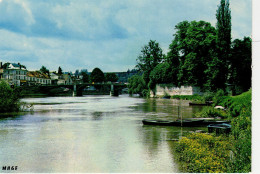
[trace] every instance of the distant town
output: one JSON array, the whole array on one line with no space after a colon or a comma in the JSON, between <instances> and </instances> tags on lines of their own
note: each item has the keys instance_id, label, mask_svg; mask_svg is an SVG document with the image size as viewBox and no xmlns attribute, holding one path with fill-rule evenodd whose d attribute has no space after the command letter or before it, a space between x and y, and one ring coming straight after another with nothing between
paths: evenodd
<instances>
[{"instance_id":1,"label":"distant town","mask_svg":"<svg viewBox=\"0 0 260 174\"><path fill-rule=\"evenodd\" d=\"M82 69L81 71L77 70L76 69L75 73L69 72L62 72L62 69L59 67L58 71L49 71L46 67L42 66L43 67L39 70L33 71L28 70L25 65L23 65L20 63L11 63L7 62L7 63L0 62L0 79L5 81L10 85L19 86L23 86L46 85L60 85L81 84L87 82L91 82L89 78L91 74L87 69ZM110 72L108 73L104 72L104 78L103 82L107 82L111 80L105 78L107 74L107 76L112 74L117 77L115 79L113 82L120 83L127 83L128 79L129 78L138 73L137 70L133 69L134 70L129 70L125 72Z\"/></svg>"}]
</instances>

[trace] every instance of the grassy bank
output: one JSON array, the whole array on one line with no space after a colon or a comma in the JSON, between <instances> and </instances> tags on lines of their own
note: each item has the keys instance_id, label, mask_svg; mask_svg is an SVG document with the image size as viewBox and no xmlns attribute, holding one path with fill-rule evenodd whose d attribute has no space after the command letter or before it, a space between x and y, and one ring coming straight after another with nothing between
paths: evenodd
<instances>
[{"instance_id":1,"label":"grassy bank","mask_svg":"<svg viewBox=\"0 0 260 174\"><path fill-rule=\"evenodd\" d=\"M180 161L181 170L184 172L213 173L217 172L246 173L251 171L251 90L249 91L237 96L219 96L214 98L214 105L221 105L227 108L226 117L231 120L232 130L231 134L227 136L217 136L214 134L192 134L186 137L184 137L177 143L175 151L177 152L177 160ZM205 113L206 116L209 113Z\"/></svg>"}]
</instances>

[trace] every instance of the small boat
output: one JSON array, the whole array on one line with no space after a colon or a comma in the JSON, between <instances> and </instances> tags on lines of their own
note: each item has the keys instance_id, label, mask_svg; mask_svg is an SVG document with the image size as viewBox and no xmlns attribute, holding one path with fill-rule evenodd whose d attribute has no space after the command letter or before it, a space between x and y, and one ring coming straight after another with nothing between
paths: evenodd
<instances>
[{"instance_id":1,"label":"small boat","mask_svg":"<svg viewBox=\"0 0 260 174\"><path fill-rule=\"evenodd\" d=\"M173 121L158 120L154 120L144 119L142 121L144 125L155 125L168 126L172 126L173 122Z\"/></svg>"},{"instance_id":2,"label":"small boat","mask_svg":"<svg viewBox=\"0 0 260 174\"><path fill-rule=\"evenodd\" d=\"M200 120L194 119L187 119L181 120L179 119L175 121L158 120L144 119L143 118L142 123L145 125L151 125L168 126L175 126L190 127L194 127L207 126L213 124L226 124L230 123L230 121L220 120L204 120L198 119Z\"/></svg>"},{"instance_id":3,"label":"small boat","mask_svg":"<svg viewBox=\"0 0 260 174\"><path fill-rule=\"evenodd\" d=\"M208 132L211 133L216 132L216 134L220 134L223 133L227 134L231 132L231 125L226 123L221 123L223 124L211 124L207 126L208 128Z\"/></svg>"},{"instance_id":4,"label":"small boat","mask_svg":"<svg viewBox=\"0 0 260 174\"><path fill-rule=\"evenodd\" d=\"M151 125L168 126L178 126L191 127L195 126L200 125L201 122L203 122L203 120L179 120L173 121L159 120L155 120L143 119L142 121L144 125Z\"/></svg>"},{"instance_id":5,"label":"small boat","mask_svg":"<svg viewBox=\"0 0 260 174\"><path fill-rule=\"evenodd\" d=\"M227 120L205 120L201 123L207 126L213 124L228 124L231 122Z\"/></svg>"}]
</instances>

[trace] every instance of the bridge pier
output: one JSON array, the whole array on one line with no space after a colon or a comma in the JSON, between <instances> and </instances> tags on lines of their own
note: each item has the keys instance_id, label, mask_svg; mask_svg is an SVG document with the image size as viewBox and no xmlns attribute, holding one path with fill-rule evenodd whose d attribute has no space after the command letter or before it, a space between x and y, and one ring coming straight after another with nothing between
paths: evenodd
<instances>
[{"instance_id":1,"label":"bridge pier","mask_svg":"<svg viewBox=\"0 0 260 174\"><path fill-rule=\"evenodd\" d=\"M114 85L112 83L111 86L110 96L119 96L119 91L115 89L114 90Z\"/></svg>"},{"instance_id":2,"label":"bridge pier","mask_svg":"<svg viewBox=\"0 0 260 174\"><path fill-rule=\"evenodd\" d=\"M75 83L73 86L73 96L82 96L83 94L81 90L77 88L77 86Z\"/></svg>"}]
</instances>

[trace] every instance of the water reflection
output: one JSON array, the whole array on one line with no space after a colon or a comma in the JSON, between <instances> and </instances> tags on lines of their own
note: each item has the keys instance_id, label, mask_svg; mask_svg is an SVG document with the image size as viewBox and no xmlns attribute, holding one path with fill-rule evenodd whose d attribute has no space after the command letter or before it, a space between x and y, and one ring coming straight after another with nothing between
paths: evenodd
<instances>
[{"instance_id":1,"label":"water reflection","mask_svg":"<svg viewBox=\"0 0 260 174\"><path fill-rule=\"evenodd\" d=\"M181 114L185 117L191 117L193 113L202 108L190 107L187 101L156 99L149 99L133 98L126 96L113 97L107 96L85 96L83 97L60 97L32 98L24 99L25 102L34 103L34 113L29 113L15 117L0 120L0 163L4 165L13 164L19 165L19 172L72 172L120 172L158 173L165 172L178 172L178 169L174 161L171 147L169 143L190 131L198 128L163 127L161 126L143 126L142 119L147 118L159 118L169 120L173 120L178 118L178 107L181 108Z\"/></svg>"},{"instance_id":2,"label":"water reflection","mask_svg":"<svg viewBox=\"0 0 260 174\"><path fill-rule=\"evenodd\" d=\"M201 111L202 107L200 106L189 106L189 101L184 100L164 99L147 99L146 102L134 107L134 109L139 110L141 110L146 113L146 118L153 119L161 119L170 120L170 121L182 118L192 118L196 112L197 112Z\"/></svg>"}]
</instances>

